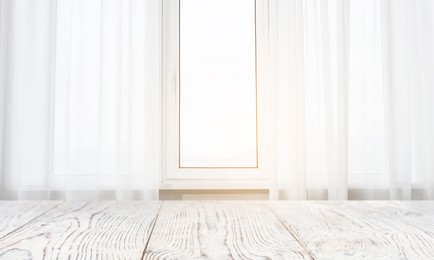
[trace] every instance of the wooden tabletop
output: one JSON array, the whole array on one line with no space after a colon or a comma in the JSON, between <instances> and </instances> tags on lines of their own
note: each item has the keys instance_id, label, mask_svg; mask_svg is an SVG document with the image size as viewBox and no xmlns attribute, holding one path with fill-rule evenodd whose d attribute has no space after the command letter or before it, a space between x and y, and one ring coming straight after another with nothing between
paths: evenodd
<instances>
[{"instance_id":1,"label":"wooden tabletop","mask_svg":"<svg viewBox=\"0 0 434 260\"><path fill-rule=\"evenodd\" d=\"M154 201L150 202L138 201L106 201L102 202L60 201L0 201L0 259L221 259L434 259L434 201L361 201L327 202L312 201L296 202L274 201Z\"/></svg>"}]
</instances>

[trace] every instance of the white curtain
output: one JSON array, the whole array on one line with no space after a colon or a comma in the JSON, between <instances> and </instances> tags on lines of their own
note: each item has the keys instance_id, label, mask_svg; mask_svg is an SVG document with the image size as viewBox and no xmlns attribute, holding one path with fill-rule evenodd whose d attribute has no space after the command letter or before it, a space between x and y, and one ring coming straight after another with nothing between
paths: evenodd
<instances>
[{"instance_id":1,"label":"white curtain","mask_svg":"<svg viewBox=\"0 0 434 260\"><path fill-rule=\"evenodd\" d=\"M0 0L0 199L132 199L157 198L161 159L161 111L160 78L161 0ZM274 25L270 45L277 50L277 157L277 179L280 199L434 199L434 2L430 0L269 0L269 13Z\"/></svg>"},{"instance_id":2,"label":"white curtain","mask_svg":"<svg viewBox=\"0 0 434 260\"><path fill-rule=\"evenodd\" d=\"M0 130L1 153L0 170L1 199L157 199L160 167L161 114L160 77L160 43L161 3L157 0L0 0L0 81L1 85L0 108L1 121Z\"/></svg>"},{"instance_id":3,"label":"white curtain","mask_svg":"<svg viewBox=\"0 0 434 260\"><path fill-rule=\"evenodd\" d=\"M278 14L278 141L278 182L281 199L434 199L434 2L429 0L280 0L272 3Z\"/></svg>"}]
</instances>

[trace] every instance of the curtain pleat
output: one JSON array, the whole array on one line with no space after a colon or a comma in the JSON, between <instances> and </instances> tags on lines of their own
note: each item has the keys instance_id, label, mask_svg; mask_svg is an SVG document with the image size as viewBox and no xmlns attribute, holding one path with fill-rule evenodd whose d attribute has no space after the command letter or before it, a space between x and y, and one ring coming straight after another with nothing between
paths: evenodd
<instances>
[{"instance_id":1,"label":"curtain pleat","mask_svg":"<svg viewBox=\"0 0 434 260\"><path fill-rule=\"evenodd\" d=\"M0 1L0 35L3 35L3 40L0 40L0 187L4 186L3 185L3 180L2 176L3 168L4 136L4 131L5 101L5 87L7 83L8 67L6 63L9 59L7 49L6 51L7 41L4 39L9 39L8 20L9 18L7 10L9 10L8 6L8 2L4 1Z\"/></svg>"},{"instance_id":2,"label":"curtain pleat","mask_svg":"<svg viewBox=\"0 0 434 260\"><path fill-rule=\"evenodd\" d=\"M304 82L305 64L304 54L305 34L303 25L305 22L305 2L301 0L297 1L285 1L279 2L278 10L279 22L289 25L282 30L279 30L278 37L278 44L288 44L286 48L279 48L278 57L278 85L277 96L278 100L277 137L278 141L277 146L278 151L277 156L277 166L279 193L279 198L284 199L307 199L306 180L306 141L305 134L306 130L305 115L305 93Z\"/></svg>"}]
</instances>

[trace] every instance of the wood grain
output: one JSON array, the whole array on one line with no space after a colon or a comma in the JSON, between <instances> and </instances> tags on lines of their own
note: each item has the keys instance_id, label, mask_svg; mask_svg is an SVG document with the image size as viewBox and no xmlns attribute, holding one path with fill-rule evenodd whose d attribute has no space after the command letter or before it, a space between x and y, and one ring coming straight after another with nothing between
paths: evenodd
<instances>
[{"instance_id":1,"label":"wood grain","mask_svg":"<svg viewBox=\"0 0 434 260\"><path fill-rule=\"evenodd\" d=\"M283 222L294 236L301 242L314 258L319 259L434 259L434 202L354 202L341 202L282 202L270 203L270 207Z\"/></svg>"},{"instance_id":2,"label":"wood grain","mask_svg":"<svg viewBox=\"0 0 434 260\"><path fill-rule=\"evenodd\" d=\"M41 201L31 202L3 201L0 205L0 259L141 259L230 259L410 259L434 259L434 201L386 201L294 202L193 201L163 202L79 202L51 202Z\"/></svg>"},{"instance_id":3,"label":"wood grain","mask_svg":"<svg viewBox=\"0 0 434 260\"><path fill-rule=\"evenodd\" d=\"M55 201L0 201L0 240L11 233L20 228L24 225L36 219L47 212L48 210L52 209L62 203L61 202Z\"/></svg>"},{"instance_id":4,"label":"wood grain","mask_svg":"<svg viewBox=\"0 0 434 260\"><path fill-rule=\"evenodd\" d=\"M0 240L0 259L140 259L144 250L160 207L161 202L130 202L64 202L46 211L46 213L39 216L17 229Z\"/></svg>"},{"instance_id":5,"label":"wood grain","mask_svg":"<svg viewBox=\"0 0 434 260\"><path fill-rule=\"evenodd\" d=\"M310 257L268 208L265 204L257 202L164 202L144 257L146 259L310 259Z\"/></svg>"}]
</instances>

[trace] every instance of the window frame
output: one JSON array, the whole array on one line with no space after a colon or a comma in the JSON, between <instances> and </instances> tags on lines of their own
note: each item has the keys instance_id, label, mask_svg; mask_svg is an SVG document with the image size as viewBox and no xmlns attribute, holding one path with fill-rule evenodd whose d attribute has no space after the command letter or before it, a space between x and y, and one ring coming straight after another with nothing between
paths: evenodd
<instances>
[{"instance_id":1,"label":"window frame","mask_svg":"<svg viewBox=\"0 0 434 260\"><path fill-rule=\"evenodd\" d=\"M241 188L268 189L273 186L275 172L275 152L276 142L275 137L276 107L274 100L276 87L272 58L275 48L270 48L270 42L278 42L272 41L273 34L270 30L270 15L269 0L255 0L256 16L256 87L257 109L257 160L258 167L199 167L179 168L179 49L179 4L181 0L163 0L162 5L162 101L162 120L163 133L162 140L162 171L161 188L165 189L182 188L186 189L193 188Z\"/></svg>"}]
</instances>

